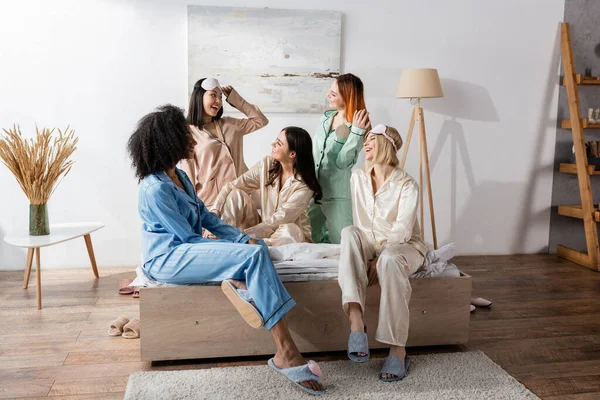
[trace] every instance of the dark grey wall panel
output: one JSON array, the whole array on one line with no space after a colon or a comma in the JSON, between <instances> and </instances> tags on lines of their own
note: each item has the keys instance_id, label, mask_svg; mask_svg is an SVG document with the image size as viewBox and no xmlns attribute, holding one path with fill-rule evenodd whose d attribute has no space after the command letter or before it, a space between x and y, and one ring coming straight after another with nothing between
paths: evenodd
<instances>
[{"instance_id":1,"label":"dark grey wall panel","mask_svg":"<svg viewBox=\"0 0 600 400\"><path fill-rule=\"evenodd\" d=\"M557 244L562 244L581 251L586 251L583 221L557 215L557 205L580 204L579 189L576 175L558 173L559 164L570 160L573 144L571 131L558 128L556 137L555 158L555 166L552 193L552 212L550 225L549 248L550 252L555 253ZM585 68L591 68L593 76L600 76L600 0L566 0L564 21L570 23L570 29L576 73L584 74ZM600 108L600 86L579 86L579 91L582 116L587 119L587 108ZM561 87L559 96L558 109L558 120L568 119L569 115L566 88ZM596 206L600 200L600 176L591 176L594 201ZM585 130L586 140L600 140L600 130Z\"/></svg>"}]
</instances>

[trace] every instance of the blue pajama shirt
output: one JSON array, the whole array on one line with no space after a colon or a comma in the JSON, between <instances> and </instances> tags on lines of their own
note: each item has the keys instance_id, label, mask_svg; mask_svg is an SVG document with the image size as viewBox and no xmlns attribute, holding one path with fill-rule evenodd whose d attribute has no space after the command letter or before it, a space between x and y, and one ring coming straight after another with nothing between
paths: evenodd
<instances>
[{"instance_id":1,"label":"blue pajama shirt","mask_svg":"<svg viewBox=\"0 0 600 400\"><path fill-rule=\"evenodd\" d=\"M191 181L183 171L175 169L186 190L180 188L163 172L146 176L140 183L138 210L142 221L143 269L154 280L175 284L190 284L217 283L227 279L245 280L249 291L265 323L266 329L271 329L295 304L279 278L272 263L266 246L246 244L250 238L235 228L226 224L215 214L208 211L202 201L197 197ZM203 227L217 236L219 240L202 238Z\"/></svg>"}]
</instances>

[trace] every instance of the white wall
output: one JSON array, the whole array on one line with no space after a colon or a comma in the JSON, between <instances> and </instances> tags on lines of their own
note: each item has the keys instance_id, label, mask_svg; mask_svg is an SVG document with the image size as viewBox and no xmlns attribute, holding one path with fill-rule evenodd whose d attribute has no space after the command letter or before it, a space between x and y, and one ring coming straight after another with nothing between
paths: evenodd
<instances>
[{"instance_id":1,"label":"white wall","mask_svg":"<svg viewBox=\"0 0 600 400\"><path fill-rule=\"evenodd\" d=\"M367 104L373 120L406 131L412 109L406 100L395 99L396 85L402 68L429 67L438 68L447 97L425 101L427 134L431 158L437 228L440 242L456 241L461 254L509 254L541 252L547 247L556 111L559 54L558 25L563 16L564 0L506 0L493 3L469 0L415 2L407 0L306 0L302 2L256 0L186 1L42 0L0 2L0 128L17 123L29 134L38 126L74 126L80 138L73 170L61 184L49 204L51 222L80 221L103 221L107 227L93 235L99 267L136 265L141 254L140 223L137 214L137 188L125 151L125 144L137 120L158 105L170 102L185 108L187 101L186 4L339 10L343 12L342 71L356 73L365 83ZM0 166L0 234L28 228L28 201L7 168ZM252 164L269 151L269 143L283 126L300 125L313 132L319 117L315 115L271 114L269 127L247 137L245 151L247 163ZM83 239L42 250L43 268L89 267ZM0 269L23 269L25 251L0 244ZM416 176L417 148L414 142L407 164L408 172Z\"/></svg>"}]
</instances>

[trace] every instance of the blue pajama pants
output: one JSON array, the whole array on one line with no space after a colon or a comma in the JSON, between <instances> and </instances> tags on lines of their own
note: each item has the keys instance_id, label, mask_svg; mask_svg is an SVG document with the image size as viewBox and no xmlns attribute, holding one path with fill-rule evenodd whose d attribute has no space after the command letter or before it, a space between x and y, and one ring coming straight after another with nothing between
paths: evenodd
<instances>
[{"instance_id":1,"label":"blue pajama pants","mask_svg":"<svg viewBox=\"0 0 600 400\"><path fill-rule=\"evenodd\" d=\"M296 304L283 285L271 261L267 247L263 245L241 244L217 240L213 240L207 243L189 244L179 245L166 254L156 257L144 265L145 272L154 280L175 284L219 283L226 279L245 280L250 294L257 308L263 319L265 327L269 330Z\"/></svg>"}]
</instances>

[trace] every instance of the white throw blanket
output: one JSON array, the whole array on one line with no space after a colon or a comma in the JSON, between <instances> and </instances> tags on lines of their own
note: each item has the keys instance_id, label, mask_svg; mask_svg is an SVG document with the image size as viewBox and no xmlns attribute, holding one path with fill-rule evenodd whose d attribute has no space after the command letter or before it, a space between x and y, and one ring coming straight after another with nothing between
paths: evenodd
<instances>
[{"instance_id":1,"label":"white throw blanket","mask_svg":"<svg viewBox=\"0 0 600 400\"><path fill-rule=\"evenodd\" d=\"M274 247L269 247L269 253L271 258L274 263L278 261L305 261L323 259L335 259L339 260L341 246L334 244L297 243L290 244Z\"/></svg>"}]
</instances>

